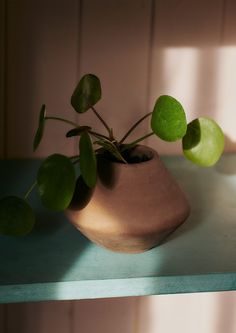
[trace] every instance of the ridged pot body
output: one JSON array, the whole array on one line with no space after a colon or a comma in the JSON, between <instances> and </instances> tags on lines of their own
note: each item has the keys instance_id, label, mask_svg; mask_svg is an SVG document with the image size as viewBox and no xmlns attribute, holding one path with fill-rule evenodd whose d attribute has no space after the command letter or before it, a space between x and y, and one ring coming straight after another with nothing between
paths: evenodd
<instances>
[{"instance_id":1,"label":"ridged pot body","mask_svg":"<svg viewBox=\"0 0 236 333\"><path fill-rule=\"evenodd\" d=\"M97 244L114 251L130 253L136 253L145 251L158 245L172 232L185 221L189 214L190 210L188 203L184 194L163 163L156 152L150 148L143 146L136 147L137 154L144 154L149 157L149 160L143 162L130 164L125 164L113 162L101 157L98 158L98 179L97 184L93 192L87 188L80 179L71 207L65 212L68 218L85 236Z\"/></svg>"}]
</instances>

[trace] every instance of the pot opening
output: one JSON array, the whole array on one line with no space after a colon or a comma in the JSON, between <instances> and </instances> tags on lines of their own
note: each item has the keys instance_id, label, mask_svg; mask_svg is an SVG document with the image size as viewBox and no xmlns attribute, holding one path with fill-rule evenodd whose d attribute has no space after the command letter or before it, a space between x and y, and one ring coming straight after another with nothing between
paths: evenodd
<instances>
[{"instance_id":1,"label":"pot opening","mask_svg":"<svg viewBox=\"0 0 236 333\"><path fill-rule=\"evenodd\" d=\"M146 162L150 160L154 157L154 153L153 150L148 147L140 145L136 145L138 146L133 147L122 152L122 155L126 161L130 164L134 164L139 163ZM107 151L103 150L101 150L99 154L101 157L112 162L120 163L123 164L123 163L115 158L112 154Z\"/></svg>"}]
</instances>

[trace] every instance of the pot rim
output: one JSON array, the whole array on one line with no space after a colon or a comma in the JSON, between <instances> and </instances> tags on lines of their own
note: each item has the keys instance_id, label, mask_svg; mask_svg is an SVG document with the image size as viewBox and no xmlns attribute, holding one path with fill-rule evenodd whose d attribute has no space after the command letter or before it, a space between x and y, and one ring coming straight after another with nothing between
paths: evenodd
<instances>
[{"instance_id":1,"label":"pot rim","mask_svg":"<svg viewBox=\"0 0 236 333\"><path fill-rule=\"evenodd\" d=\"M146 166L152 163L156 160L159 159L159 155L157 152L157 151L150 147L145 145L137 145L133 148L136 150L139 150L144 152L148 152L152 154L150 158L150 159L144 161L132 163L128 163L126 164L121 162L115 161L110 160L106 158L101 155L99 155L99 158L113 165L116 165L116 167L129 168L134 168Z\"/></svg>"}]
</instances>

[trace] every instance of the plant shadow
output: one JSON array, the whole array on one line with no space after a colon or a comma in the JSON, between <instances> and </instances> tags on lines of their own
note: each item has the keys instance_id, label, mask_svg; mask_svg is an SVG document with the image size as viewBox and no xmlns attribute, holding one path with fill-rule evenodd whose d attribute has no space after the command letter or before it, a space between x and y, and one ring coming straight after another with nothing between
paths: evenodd
<instances>
[{"instance_id":1,"label":"plant shadow","mask_svg":"<svg viewBox=\"0 0 236 333\"><path fill-rule=\"evenodd\" d=\"M34 209L36 217L36 225L32 232L28 235L19 238L4 236L0 236L0 248L2 255L2 264L0 270L0 284L19 284L44 283L67 280L66 273L72 268L74 264L77 264L88 244L88 240L78 231L74 228L66 218L63 212L51 212L42 207L37 193L32 193L30 197L30 204ZM36 171L41 162L38 160L3 160L0 165L0 173L5 176L1 180L1 196L10 194L22 196L25 180L33 183ZM11 179L11 183L8 183L9 179Z\"/></svg>"}]
</instances>

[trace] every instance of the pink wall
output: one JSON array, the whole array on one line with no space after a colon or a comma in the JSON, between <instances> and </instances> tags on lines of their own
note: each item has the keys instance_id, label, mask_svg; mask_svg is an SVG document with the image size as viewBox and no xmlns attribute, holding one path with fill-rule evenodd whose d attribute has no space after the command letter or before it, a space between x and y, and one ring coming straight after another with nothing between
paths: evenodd
<instances>
[{"instance_id":1,"label":"pink wall","mask_svg":"<svg viewBox=\"0 0 236 333\"><path fill-rule=\"evenodd\" d=\"M118 1L102 0L53 0L49 1L15 0L1 0L0 8L0 157L27 157L44 156L56 151L74 155L76 146L74 141L66 141L59 134L66 129L60 124L55 124L46 130L46 135L37 154L32 154L32 140L41 103L46 103L50 114L64 116L76 120L69 105L69 96L79 76L87 72L94 72L102 79L104 99L99 106L107 120L116 126L116 134L121 135L138 118L152 109L156 97L164 93L173 95L182 101L190 119L200 115L213 116L219 121L228 137L226 150L235 151L236 132L235 127L236 45L235 30L236 4L234 0L201 0L197 1L179 0L122 0ZM226 293L200 294L70 302L54 302L0 306L0 333L23 332L45 333L54 331L58 333L93 332L152 333L156 332L167 333L173 332L230 333L236 332L235 314L236 310L236 292ZM150 139L145 142L165 154L181 152L180 144L167 144L155 139ZM144 134L149 126L146 122L137 131L137 135ZM93 119L86 115L80 122L90 121L97 127Z\"/></svg>"},{"instance_id":2,"label":"pink wall","mask_svg":"<svg viewBox=\"0 0 236 333\"><path fill-rule=\"evenodd\" d=\"M236 330L236 292L222 292L220 293L207 293L157 296L91 300L33 303L6 305L3 313L3 307L0 306L0 320L2 314L2 319L0 322L0 333L49 333L53 332L62 333L90 333L94 332L99 333L158 333L190 333L234 333Z\"/></svg>"}]
</instances>

